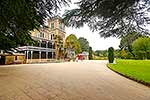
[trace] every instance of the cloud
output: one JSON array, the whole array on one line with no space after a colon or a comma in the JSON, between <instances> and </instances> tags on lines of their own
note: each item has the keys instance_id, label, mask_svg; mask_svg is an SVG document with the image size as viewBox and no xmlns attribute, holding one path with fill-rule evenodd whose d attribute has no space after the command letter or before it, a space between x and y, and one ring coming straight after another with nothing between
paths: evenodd
<instances>
[{"instance_id":1,"label":"cloud","mask_svg":"<svg viewBox=\"0 0 150 100\"><path fill-rule=\"evenodd\" d=\"M67 27L66 30L66 36L68 36L70 34L75 34L79 39L79 37L83 37L87 39L89 42L90 46L92 46L93 50L105 50L109 48L110 47L115 47L113 48L117 49L119 48L120 40L121 39L114 38L110 37L112 38L106 38L106 39L99 37L101 36L97 33L99 32L94 32L90 31L89 27L85 25L84 27L77 29L71 27ZM63 7L59 13L62 15L64 13L65 9L71 10L69 9L77 8L77 6L73 3L80 1L78 0L72 0L72 5L71 3L70 7Z\"/></svg>"}]
</instances>

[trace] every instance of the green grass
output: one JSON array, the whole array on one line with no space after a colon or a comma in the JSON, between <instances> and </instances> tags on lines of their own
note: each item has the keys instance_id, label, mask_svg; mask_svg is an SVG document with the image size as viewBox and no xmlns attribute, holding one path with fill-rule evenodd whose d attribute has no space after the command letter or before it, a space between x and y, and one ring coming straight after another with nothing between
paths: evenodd
<instances>
[{"instance_id":1,"label":"green grass","mask_svg":"<svg viewBox=\"0 0 150 100\"><path fill-rule=\"evenodd\" d=\"M109 64L109 67L114 70L125 75L133 78L137 80L143 81L149 83L150 83L150 60L118 60L117 59L116 64Z\"/></svg>"}]
</instances>

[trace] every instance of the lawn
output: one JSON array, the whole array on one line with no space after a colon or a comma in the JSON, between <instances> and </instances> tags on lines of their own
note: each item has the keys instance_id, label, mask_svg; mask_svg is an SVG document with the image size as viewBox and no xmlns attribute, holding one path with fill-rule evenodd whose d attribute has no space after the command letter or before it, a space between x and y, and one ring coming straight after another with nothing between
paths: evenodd
<instances>
[{"instance_id":1,"label":"lawn","mask_svg":"<svg viewBox=\"0 0 150 100\"><path fill-rule=\"evenodd\" d=\"M118 60L117 59L116 64L109 64L109 67L114 70L118 72L123 74L124 75L131 77L137 80L147 82L145 83L150 83L150 60Z\"/></svg>"}]
</instances>

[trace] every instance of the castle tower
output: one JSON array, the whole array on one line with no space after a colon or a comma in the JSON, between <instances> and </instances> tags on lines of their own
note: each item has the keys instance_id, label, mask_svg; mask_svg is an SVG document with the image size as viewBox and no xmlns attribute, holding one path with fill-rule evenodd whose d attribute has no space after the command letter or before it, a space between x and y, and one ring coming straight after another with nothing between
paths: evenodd
<instances>
[{"instance_id":1,"label":"castle tower","mask_svg":"<svg viewBox=\"0 0 150 100\"><path fill-rule=\"evenodd\" d=\"M58 16L54 17L51 21L49 18L48 23L49 28L50 26L50 31L52 35L53 33L53 37L55 41L55 50L56 48L55 52L56 56L56 59L61 58L63 56L64 48L64 44L66 32L65 31L65 26L63 22L62 21L61 17Z\"/></svg>"}]
</instances>

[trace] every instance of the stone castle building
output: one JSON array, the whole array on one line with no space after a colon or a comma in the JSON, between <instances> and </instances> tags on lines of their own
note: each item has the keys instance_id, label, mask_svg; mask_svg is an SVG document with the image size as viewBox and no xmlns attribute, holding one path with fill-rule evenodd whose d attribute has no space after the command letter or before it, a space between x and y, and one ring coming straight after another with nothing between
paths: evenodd
<instances>
[{"instance_id":1,"label":"stone castle building","mask_svg":"<svg viewBox=\"0 0 150 100\"><path fill-rule=\"evenodd\" d=\"M58 46L60 46L59 41L62 41L62 46L61 50L63 50L63 47L65 39L65 33L66 35L65 29L65 25L62 23L61 18L62 17L57 16L52 19L47 21L48 27L44 28L40 28L39 30L35 30L31 32L31 37L38 42L36 45L29 46L25 46L19 47L17 49L24 53L25 53L25 55L27 63L34 62L44 62L50 59L56 59L59 55L59 51L58 51L60 47Z\"/></svg>"}]
</instances>

